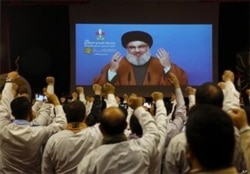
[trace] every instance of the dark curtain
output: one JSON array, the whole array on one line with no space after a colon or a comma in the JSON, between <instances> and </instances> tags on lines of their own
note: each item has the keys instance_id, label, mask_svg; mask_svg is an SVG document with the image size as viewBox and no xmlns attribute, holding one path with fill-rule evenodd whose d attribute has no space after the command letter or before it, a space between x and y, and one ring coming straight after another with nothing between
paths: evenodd
<instances>
[{"instance_id":1,"label":"dark curtain","mask_svg":"<svg viewBox=\"0 0 250 174\"><path fill-rule=\"evenodd\" d=\"M1 43L0 66L0 74L5 73L10 71L10 62L9 45L9 23L8 12L8 8L5 6L1 5L1 24L0 22L1 28Z\"/></svg>"}]
</instances>

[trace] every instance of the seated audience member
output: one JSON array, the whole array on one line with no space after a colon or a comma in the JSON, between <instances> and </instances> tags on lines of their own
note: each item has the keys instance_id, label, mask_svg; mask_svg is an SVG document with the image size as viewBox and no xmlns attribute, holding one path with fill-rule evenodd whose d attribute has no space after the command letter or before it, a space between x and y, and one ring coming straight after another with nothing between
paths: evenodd
<instances>
[{"instance_id":1,"label":"seated audience member","mask_svg":"<svg viewBox=\"0 0 250 174\"><path fill-rule=\"evenodd\" d=\"M186 155L189 162L192 167L190 173L203 174L210 174L214 173L219 174L227 174L231 173L233 174L237 174L237 171L232 162L233 158L235 141L234 136L234 130L232 122L229 117L227 113L222 110L218 107L211 105L204 105L200 104L193 107L189 112L189 117L187 121L186 127L186 131L187 145Z\"/></svg>"},{"instance_id":2,"label":"seated audience member","mask_svg":"<svg viewBox=\"0 0 250 174\"><path fill-rule=\"evenodd\" d=\"M32 118L32 112L30 100L26 97L22 97L24 96L14 98L16 91L12 88L15 81L19 76L17 72L10 72L7 77L5 86L3 90L2 97L0 105L0 138L1 139L0 148L1 153L0 158L1 163L0 168L0 173L41 173L41 159L42 155L41 151L43 146L51 135L65 128L67 123L63 110L56 95L52 94L47 94L48 99L55 107L55 112L56 116L53 123L47 126L32 126L30 122ZM10 118L11 114L15 117L15 120L11 122ZM42 112L47 112L49 115L50 110L45 110Z\"/></svg>"},{"instance_id":3,"label":"seated audience member","mask_svg":"<svg viewBox=\"0 0 250 174\"><path fill-rule=\"evenodd\" d=\"M166 155L163 162L163 171L166 173L188 173L190 169L189 163L186 159L186 140L185 133L183 132L179 134L172 138L167 149ZM225 106L223 107L223 104L228 104L232 106L230 102L224 102L224 98L226 98L229 96L223 95L222 89L218 86L212 83L205 83L202 85L196 90L195 95L195 96L190 97L193 98L196 103L196 105L204 104L208 104L216 106L220 108L225 108L229 108L229 106ZM235 137L236 141L235 148L233 163L236 167L239 172L240 172L246 169L245 164L243 153L240 147L240 139L239 134L237 128L235 128Z\"/></svg>"},{"instance_id":4,"label":"seated audience member","mask_svg":"<svg viewBox=\"0 0 250 174\"><path fill-rule=\"evenodd\" d=\"M245 108L246 112L242 109L233 109L229 114L234 124L239 130L241 143L241 147L243 151L247 167L247 171L250 172L250 129L249 112L249 108ZM247 116L246 114L247 111Z\"/></svg>"},{"instance_id":5,"label":"seated audience member","mask_svg":"<svg viewBox=\"0 0 250 174\"><path fill-rule=\"evenodd\" d=\"M103 137L99 129L98 125L87 128L87 126L84 121L86 113L84 103L78 100L76 100L67 104L65 108L66 116L68 121L68 125L66 130L58 132L58 133L50 137L47 143L43 154L42 167L42 173L46 174L49 173L56 173L60 174L71 173L76 173L76 168L81 159L86 155L92 150L101 145L102 139ZM94 105L92 109L93 113L90 113L93 119L100 119L95 117L95 115L99 115L101 109L100 102L100 95L102 89L100 85L94 84L93 86L93 90L95 94L95 101ZM95 123L98 122L95 120L91 120Z\"/></svg>"},{"instance_id":6,"label":"seated audience member","mask_svg":"<svg viewBox=\"0 0 250 174\"><path fill-rule=\"evenodd\" d=\"M127 173L148 173L148 170L151 156L155 153L159 139L159 134L154 120L149 112L146 112L142 106L142 100L138 97L130 97L128 103L131 108L134 109L134 115L138 118L143 130L143 135L140 139L128 140L124 133L124 129L125 129L127 125L126 121L126 117L122 111L117 107L109 107L104 110L101 116L100 121L100 128L104 136L103 140L102 145L90 153L82 159L77 168L77 173L97 173L103 174L120 173L118 174Z\"/></svg>"}]
</instances>

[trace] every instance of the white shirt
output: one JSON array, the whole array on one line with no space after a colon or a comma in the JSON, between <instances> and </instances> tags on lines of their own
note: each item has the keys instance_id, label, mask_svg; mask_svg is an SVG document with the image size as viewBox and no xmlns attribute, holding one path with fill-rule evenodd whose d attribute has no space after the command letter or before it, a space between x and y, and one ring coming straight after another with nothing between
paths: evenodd
<instances>
[{"instance_id":1,"label":"white shirt","mask_svg":"<svg viewBox=\"0 0 250 174\"><path fill-rule=\"evenodd\" d=\"M86 173L90 174L94 173L99 174L135 174L148 173L149 163L150 163L150 159L157 149L156 149L159 142L159 133L156 126L155 122L150 113L145 111L143 107L138 107L134 113L142 127L144 133L142 138L125 141L118 143L113 144L103 145L91 152L85 157L82 160L79 164L77 169L77 173L81 174Z\"/></svg>"},{"instance_id":2,"label":"white shirt","mask_svg":"<svg viewBox=\"0 0 250 174\"><path fill-rule=\"evenodd\" d=\"M48 126L37 126L31 127L28 121L24 126L10 121L10 114L11 112L10 107L10 103L13 98L11 91L12 87L12 83L6 83L2 94L2 98L0 108L0 169L0 173L41 173L41 168L42 146L46 143L47 139L53 134L66 127L67 122L66 119L65 114L63 111L62 106L56 106L55 109L56 116L54 122ZM49 112L49 110L43 112ZM25 120L22 121L25 122Z\"/></svg>"},{"instance_id":3,"label":"white shirt","mask_svg":"<svg viewBox=\"0 0 250 174\"><path fill-rule=\"evenodd\" d=\"M92 127L86 128L76 134L69 130L61 131L54 135L50 137L45 147L42 163L42 173L47 174L49 173L66 174L76 173L76 168L78 164L82 159L85 156L92 150L100 146L102 142L103 136L99 128L99 124Z\"/></svg>"}]
</instances>

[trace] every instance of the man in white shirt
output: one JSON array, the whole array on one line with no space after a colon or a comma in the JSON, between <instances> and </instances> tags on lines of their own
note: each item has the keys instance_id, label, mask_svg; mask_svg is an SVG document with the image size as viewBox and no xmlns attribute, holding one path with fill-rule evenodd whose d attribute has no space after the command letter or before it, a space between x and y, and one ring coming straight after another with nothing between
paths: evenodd
<instances>
[{"instance_id":1,"label":"man in white shirt","mask_svg":"<svg viewBox=\"0 0 250 174\"><path fill-rule=\"evenodd\" d=\"M100 146L102 142L103 136L99 128L99 124L88 128L84 121L86 112L85 111L85 105L80 101L76 100L71 102L66 105L66 114L68 121L68 125L66 130L61 131L54 135L50 137L47 143L43 154L42 167L42 173L46 174L51 173L64 174L69 173L67 174L76 173L76 168L81 159L86 155L92 150ZM93 89L95 94L95 98L100 97L102 89L100 85L94 84ZM101 105L98 105L93 108L95 113L99 111L96 110L101 110ZM96 118L92 118L95 120Z\"/></svg>"},{"instance_id":2,"label":"man in white shirt","mask_svg":"<svg viewBox=\"0 0 250 174\"><path fill-rule=\"evenodd\" d=\"M188 173L190 169L190 166L186 158L186 140L185 133L183 132L176 136L171 140L167 150L165 158L163 162L163 172L172 173L176 174L179 173ZM238 99L234 97L233 98L236 100L232 100L231 96L233 95L224 95L231 92L223 92L221 88L216 85L212 83L205 83L199 87L196 92L192 92L193 96L188 98L192 99L191 103L202 104L209 104L225 109L224 111L228 112L228 109L238 105L237 103ZM245 170L245 163L242 151L240 147L240 137L237 129L235 127L235 136L236 142L233 162L239 172L240 171ZM226 71L223 75L223 79L226 85L231 85L232 82L228 82L230 79L233 80L231 71ZM227 87L224 89L236 89L231 87ZM230 99L227 98L231 98L230 102ZM232 91L235 92L235 90Z\"/></svg>"},{"instance_id":3,"label":"man in white shirt","mask_svg":"<svg viewBox=\"0 0 250 174\"><path fill-rule=\"evenodd\" d=\"M54 104L56 116L53 123L47 126L33 126L29 124L32 118L32 114L31 103L27 97L18 97L14 99L15 91L12 87L15 80L18 79L18 72L10 72L8 75L5 86L2 93L2 98L0 106L0 142L0 173L41 173L41 159L42 155L41 151L43 146L51 135L65 128L67 123L62 107L56 95L52 94L48 94L47 96L50 102ZM16 119L12 122L10 119L12 114ZM43 112L46 112L49 114L49 110Z\"/></svg>"},{"instance_id":4,"label":"man in white shirt","mask_svg":"<svg viewBox=\"0 0 250 174\"><path fill-rule=\"evenodd\" d=\"M133 110L134 108L134 115L138 118L141 125L143 129L143 134L142 138L138 139L132 140L127 141L127 137L125 136L124 131L127 125L126 121L126 117L120 109L116 107L110 107L105 109L100 119L100 127L104 136L103 145L99 147L85 156L79 164L77 169L77 173L95 173L104 174L117 173L121 174L126 173L148 173L148 170L151 156L155 153L157 146L159 142L159 133L155 122L150 113L146 111L142 106L142 102L141 98L137 97L130 97L128 103Z\"/></svg>"}]
</instances>

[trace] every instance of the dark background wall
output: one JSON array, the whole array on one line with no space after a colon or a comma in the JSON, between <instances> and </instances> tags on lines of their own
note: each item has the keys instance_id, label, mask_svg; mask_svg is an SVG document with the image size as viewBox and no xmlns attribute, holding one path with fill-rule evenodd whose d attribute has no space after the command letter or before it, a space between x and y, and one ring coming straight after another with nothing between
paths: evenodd
<instances>
[{"instance_id":1,"label":"dark background wall","mask_svg":"<svg viewBox=\"0 0 250 174\"><path fill-rule=\"evenodd\" d=\"M30 4L26 5L15 3L11 5L7 3L2 5L2 9L7 9L9 36L9 55L11 62L11 70L16 69L15 60L20 55L19 66L20 64L19 71L30 83L33 89L33 92L37 92L41 91L41 88L46 85L44 80L47 75L53 75L56 79L56 92L60 95L70 93L70 55L69 12L69 4L60 4L44 5ZM250 28L249 27L250 7L249 2L229 2L221 1L219 7L219 54L218 67L219 76L222 74L223 70L228 69L235 71L236 63L236 53L245 50L249 50L249 42L250 38L249 33Z\"/></svg>"},{"instance_id":2,"label":"dark background wall","mask_svg":"<svg viewBox=\"0 0 250 174\"><path fill-rule=\"evenodd\" d=\"M26 78L30 83L34 92L40 92L45 85L45 76L51 75L56 77L56 90L59 94L69 92L70 64L70 57L69 53L70 49L69 38L69 21L68 8L66 5L58 6L36 6L30 5L32 6L9 6L9 19L10 41L10 48L11 68L16 69L15 61L18 56L20 56L19 65L19 73Z\"/></svg>"}]
</instances>

